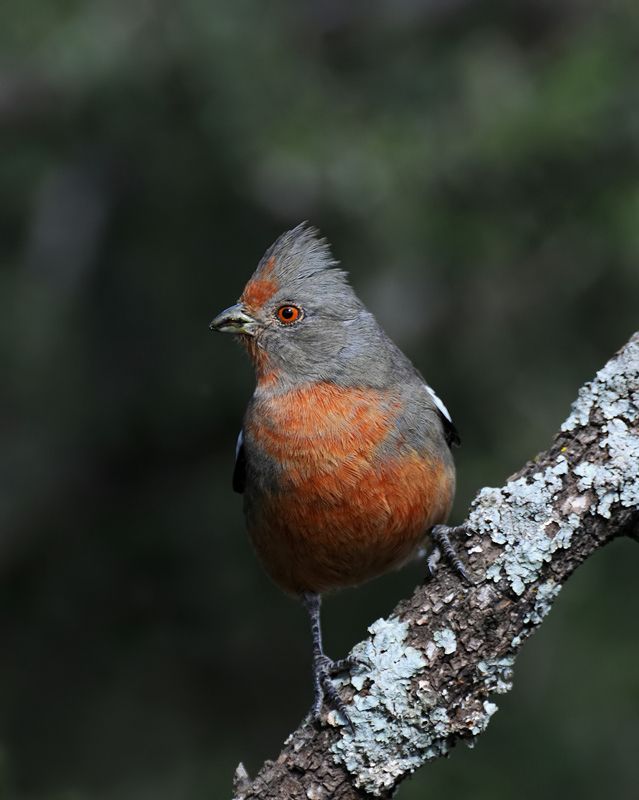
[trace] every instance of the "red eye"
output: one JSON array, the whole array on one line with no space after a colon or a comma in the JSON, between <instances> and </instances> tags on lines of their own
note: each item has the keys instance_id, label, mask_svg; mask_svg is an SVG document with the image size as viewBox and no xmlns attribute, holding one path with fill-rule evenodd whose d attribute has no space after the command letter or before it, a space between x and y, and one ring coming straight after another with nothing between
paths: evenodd
<instances>
[{"instance_id":1,"label":"red eye","mask_svg":"<svg viewBox=\"0 0 639 800\"><path fill-rule=\"evenodd\" d=\"M299 320L302 316L302 312L300 308L292 305L284 305L278 309L276 313L278 319L282 324L289 325Z\"/></svg>"}]
</instances>

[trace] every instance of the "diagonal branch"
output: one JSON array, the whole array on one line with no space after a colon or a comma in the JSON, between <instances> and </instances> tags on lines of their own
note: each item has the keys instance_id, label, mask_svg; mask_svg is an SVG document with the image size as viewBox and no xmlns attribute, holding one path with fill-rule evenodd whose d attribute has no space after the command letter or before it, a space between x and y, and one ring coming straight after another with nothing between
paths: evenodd
<instances>
[{"instance_id":1,"label":"diagonal branch","mask_svg":"<svg viewBox=\"0 0 639 800\"><path fill-rule=\"evenodd\" d=\"M366 798L390 798L399 783L422 764L447 752L460 739L470 744L484 730L497 707L491 698L510 689L514 660L524 640L539 626L567 578L590 555L616 536L639 536L639 332L583 388L549 450L529 462L500 489L483 488L473 502L468 520L473 532L463 544L465 560L479 580L471 587L464 586L444 568L435 580L417 588L412 597L399 603L390 618L378 620L369 627L370 637L352 650L362 665L340 683L355 729L351 734L332 711L321 730L306 722L288 738L277 761L267 762L252 783L240 765L236 775L235 800L362 800Z\"/></svg>"}]
</instances>

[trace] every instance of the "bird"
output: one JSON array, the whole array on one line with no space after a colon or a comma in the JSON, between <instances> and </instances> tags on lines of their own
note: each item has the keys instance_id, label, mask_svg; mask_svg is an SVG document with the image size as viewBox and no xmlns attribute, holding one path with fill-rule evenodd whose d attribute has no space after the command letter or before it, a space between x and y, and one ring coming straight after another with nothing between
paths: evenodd
<instances>
[{"instance_id":1,"label":"bird","mask_svg":"<svg viewBox=\"0 0 639 800\"><path fill-rule=\"evenodd\" d=\"M309 614L313 648L313 720L320 721L324 701L352 726L348 711L331 678L355 666L350 658L333 660L324 653L320 615L321 598L325 593L358 585L401 566L429 547L428 574L432 575L437 560L442 555L465 581L471 580L450 539L466 529L446 525L455 494L456 473L451 449L461 441L446 406L357 296L325 239L306 221L281 235L263 256L237 302L217 315L209 325L212 330L235 335L247 350L254 367L256 383L238 435L232 488L242 495L248 536L269 577L284 591L299 598Z\"/></svg>"}]
</instances>

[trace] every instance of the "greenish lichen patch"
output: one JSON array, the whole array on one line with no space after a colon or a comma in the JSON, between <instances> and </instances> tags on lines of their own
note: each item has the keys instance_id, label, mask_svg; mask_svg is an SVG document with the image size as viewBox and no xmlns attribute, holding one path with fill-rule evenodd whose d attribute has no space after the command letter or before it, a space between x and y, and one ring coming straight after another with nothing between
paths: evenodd
<instances>
[{"instance_id":1,"label":"greenish lichen patch","mask_svg":"<svg viewBox=\"0 0 639 800\"><path fill-rule=\"evenodd\" d=\"M484 730L497 707L494 703L461 697L451 708L444 706L444 696L438 696L427 679L426 661L420 652L407 643L408 624L392 618L375 622L369 629L372 638L357 645L352 654L361 666L350 679L351 685L358 691L348 709L355 731L350 731L333 711L329 721L342 727L342 736L331 748L334 758L349 771L356 786L375 796L386 792L404 775L413 771L427 761L445 754L449 748L450 737L460 730L459 719L452 720L451 715L459 714L468 736L479 734ZM483 686L482 694L507 691L511 687L513 658L509 656L481 662L477 682ZM432 645L451 654L457 650L457 639L451 628L444 628L434 632ZM344 686L348 679L344 678L337 684Z\"/></svg>"},{"instance_id":2,"label":"greenish lichen patch","mask_svg":"<svg viewBox=\"0 0 639 800\"><path fill-rule=\"evenodd\" d=\"M513 654L499 658L489 659L480 661L477 666L477 670L485 687L488 691L503 694L509 691L512 687L514 659Z\"/></svg>"},{"instance_id":3,"label":"greenish lichen patch","mask_svg":"<svg viewBox=\"0 0 639 800\"><path fill-rule=\"evenodd\" d=\"M561 589L561 585L551 579L539 585L536 592L533 608L524 616L523 623L534 625L538 625L549 612L556 597Z\"/></svg>"},{"instance_id":4,"label":"greenish lichen patch","mask_svg":"<svg viewBox=\"0 0 639 800\"><path fill-rule=\"evenodd\" d=\"M639 421L639 336L635 336L618 356L607 363L597 374L594 380L581 389L571 414L562 427L563 431L572 431L587 424L593 411L597 411L604 422L602 429L607 435L598 444L605 451L604 458L584 462L576 466L574 471L578 478L578 488L583 492L592 491L596 497L596 501L590 509L591 513L596 513L605 518L610 518L612 505L617 502L626 507L636 507L639 503L639 433L636 426Z\"/></svg>"},{"instance_id":5,"label":"greenish lichen patch","mask_svg":"<svg viewBox=\"0 0 639 800\"><path fill-rule=\"evenodd\" d=\"M598 500L590 510L609 520L613 503L620 503L628 509L639 505L639 433L636 426L639 421L639 336L635 336L618 356L612 359L597 374L594 380L582 388L569 416L562 426L562 431L570 431L587 424L592 412L596 410L605 421L602 429L607 434L599 444L606 456L603 460L587 461L577 465L574 470L579 479L577 485L581 491L592 491Z\"/></svg>"},{"instance_id":6,"label":"greenish lichen patch","mask_svg":"<svg viewBox=\"0 0 639 800\"><path fill-rule=\"evenodd\" d=\"M532 608L523 616L522 620L523 626L520 632L511 641L511 648L515 652L523 642L530 634L535 627L540 624L550 611L554 601L561 589L561 585L551 578L537 587Z\"/></svg>"},{"instance_id":7,"label":"greenish lichen patch","mask_svg":"<svg viewBox=\"0 0 639 800\"><path fill-rule=\"evenodd\" d=\"M583 386L578 393L578 397L572 407L570 416L563 424L561 430L565 432L587 425L592 411L596 406L600 409L605 419L623 418L629 422L633 422L639 420L639 337L635 336L616 358L611 359L596 375L594 380Z\"/></svg>"},{"instance_id":8,"label":"greenish lichen patch","mask_svg":"<svg viewBox=\"0 0 639 800\"><path fill-rule=\"evenodd\" d=\"M433 633L433 640L436 646L443 649L444 653L448 655L454 653L457 647L457 642L455 634L451 628L444 628Z\"/></svg>"},{"instance_id":9,"label":"greenish lichen patch","mask_svg":"<svg viewBox=\"0 0 639 800\"><path fill-rule=\"evenodd\" d=\"M620 419L612 419L604 427L607 433L600 443L601 448L607 450L608 459L603 462L583 462L575 467L575 474L579 477L578 486L582 491L592 490L596 494L597 502L591 510L606 518L610 518L612 505L617 502L626 507L636 507L639 503L639 434Z\"/></svg>"},{"instance_id":10,"label":"greenish lichen patch","mask_svg":"<svg viewBox=\"0 0 639 800\"><path fill-rule=\"evenodd\" d=\"M487 570L486 577L496 582L505 577L514 593L520 596L528 585L536 580L544 563L549 561L556 549L568 547L579 522L579 516L573 513L565 517L554 509L553 499L563 487L563 477L568 473L568 463L561 455L555 464L534 474L531 479L520 478L509 482L502 489L486 488L481 491L474 503L469 519L470 527L503 547L503 551Z\"/></svg>"},{"instance_id":11,"label":"greenish lichen patch","mask_svg":"<svg viewBox=\"0 0 639 800\"><path fill-rule=\"evenodd\" d=\"M362 665L350 681L355 688L366 686L366 690L356 694L348 710L354 727L354 733L343 727L341 739L332 746L333 755L352 775L356 785L375 795L392 787L399 777L414 770L426 760L442 754L447 746L444 740L449 728L448 716L445 708L434 705L436 698L432 692L409 692L411 681L425 666L426 662L420 652L407 643L408 624L393 618L387 620L379 620L370 627L371 638L357 645L352 654Z\"/></svg>"},{"instance_id":12,"label":"greenish lichen patch","mask_svg":"<svg viewBox=\"0 0 639 800\"><path fill-rule=\"evenodd\" d=\"M475 736L477 736L485 730L491 718L498 709L498 706L494 703L490 701L483 701L482 706L483 714L477 714L473 719L469 727L470 732ZM474 738L467 741L468 746L472 748L475 744L475 740Z\"/></svg>"}]
</instances>

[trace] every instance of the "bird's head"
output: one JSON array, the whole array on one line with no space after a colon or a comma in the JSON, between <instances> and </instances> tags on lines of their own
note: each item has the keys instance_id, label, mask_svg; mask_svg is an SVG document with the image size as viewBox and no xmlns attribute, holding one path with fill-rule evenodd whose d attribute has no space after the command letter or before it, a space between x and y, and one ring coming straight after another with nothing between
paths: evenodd
<instances>
[{"instance_id":1,"label":"bird's head","mask_svg":"<svg viewBox=\"0 0 639 800\"><path fill-rule=\"evenodd\" d=\"M260 380L266 375L278 376L289 381L332 380L363 370L370 370L376 357L375 344L381 333L372 316L361 303L348 283L345 272L338 268L327 243L315 229L304 223L284 234L268 249L245 288L237 304L221 312L210 324L210 329L238 335L250 352Z\"/></svg>"}]
</instances>

